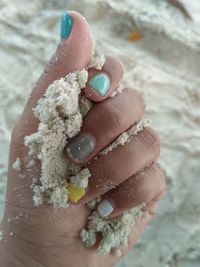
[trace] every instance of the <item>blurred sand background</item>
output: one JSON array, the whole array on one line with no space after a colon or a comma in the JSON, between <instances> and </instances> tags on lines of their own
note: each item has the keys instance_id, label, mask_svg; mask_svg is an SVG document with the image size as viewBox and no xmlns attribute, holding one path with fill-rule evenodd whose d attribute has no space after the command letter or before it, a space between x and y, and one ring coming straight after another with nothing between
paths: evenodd
<instances>
[{"instance_id":1,"label":"blurred sand background","mask_svg":"<svg viewBox=\"0 0 200 267\"><path fill-rule=\"evenodd\" d=\"M167 175L167 193L160 206L157 217L147 229L132 251L119 263L117 267L200 267L200 136L200 18L197 6L189 11L195 13L193 19L188 18L180 11L165 0L145 0L141 1L133 0L116 1L108 0L101 1L95 0L67 0L25 0L0 0L0 143L0 219L3 215L6 185L6 170L11 130L21 112L32 87L38 78L53 52L59 40L59 17L62 10L75 9L84 15L90 23L97 50L102 53L116 56L123 62L125 70L125 83L142 91L147 103L147 117L151 119L153 125L161 135L162 147L161 164L165 167ZM134 31L142 33L142 38L137 41L128 41L128 35ZM196 2L184 0L190 9L189 3Z\"/></svg>"}]
</instances>

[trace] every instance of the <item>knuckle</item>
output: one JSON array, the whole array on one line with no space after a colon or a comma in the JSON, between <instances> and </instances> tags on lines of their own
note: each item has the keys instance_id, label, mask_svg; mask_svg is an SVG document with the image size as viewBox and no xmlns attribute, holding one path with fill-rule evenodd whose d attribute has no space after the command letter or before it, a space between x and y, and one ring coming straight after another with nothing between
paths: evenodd
<instances>
[{"instance_id":1,"label":"knuckle","mask_svg":"<svg viewBox=\"0 0 200 267\"><path fill-rule=\"evenodd\" d=\"M151 203L146 206L148 207L144 208L146 209L144 210L148 212L150 216L154 217L156 215L158 206L158 202L156 201L151 201Z\"/></svg>"},{"instance_id":2,"label":"knuckle","mask_svg":"<svg viewBox=\"0 0 200 267\"><path fill-rule=\"evenodd\" d=\"M110 120L114 128L118 128L117 129L122 127L123 124L124 126L124 122L123 118L124 116L123 111L115 109L115 110L112 111L111 118Z\"/></svg>"},{"instance_id":3,"label":"knuckle","mask_svg":"<svg viewBox=\"0 0 200 267\"><path fill-rule=\"evenodd\" d=\"M143 98L140 93L134 90L126 88L126 90L125 88L120 96L120 94L116 96L116 99L109 100L104 102L103 104L103 108L101 112L103 116L102 117L106 118L106 121L109 122L109 126L110 130L111 128L119 132L121 132L127 129L137 121L139 116L143 114L144 110L145 103ZM135 114L133 114L134 110L133 106L135 106L136 105L137 110Z\"/></svg>"},{"instance_id":4,"label":"knuckle","mask_svg":"<svg viewBox=\"0 0 200 267\"><path fill-rule=\"evenodd\" d=\"M143 130L145 137L146 141L150 147L151 147L157 150L159 153L160 155L160 140L159 136L156 131L149 127L147 127Z\"/></svg>"},{"instance_id":5,"label":"knuckle","mask_svg":"<svg viewBox=\"0 0 200 267\"><path fill-rule=\"evenodd\" d=\"M131 97L138 102L138 106L139 105L143 108L141 109L145 109L146 105L144 98L141 92L137 90L133 89L129 87L126 89L124 89L128 91L126 92L129 92L130 96Z\"/></svg>"},{"instance_id":6,"label":"knuckle","mask_svg":"<svg viewBox=\"0 0 200 267\"><path fill-rule=\"evenodd\" d=\"M121 106L114 105L113 104L111 108L111 106L107 105L107 107L105 109L105 115L106 119L109 123L109 127L110 129L117 130L123 128L124 124L125 124L124 115L125 115L123 111L120 107Z\"/></svg>"},{"instance_id":7,"label":"knuckle","mask_svg":"<svg viewBox=\"0 0 200 267\"><path fill-rule=\"evenodd\" d=\"M159 195L165 194L164 193L166 189L166 183L165 174L164 172L158 163L154 163L156 164L153 164L154 171L157 176L159 180L158 185L158 189Z\"/></svg>"},{"instance_id":8,"label":"knuckle","mask_svg":"<svg viewBox=\"0 0 200 267\"><path fill-rule=\"evenodd\" d=\"M118 78L117 80L121 79L121 78L123 74L123 67L121 63L118 59L111 56L105 56L105 58L106 60L104 65L103 68L108 70L111 75L112 78L115 78L112 80L115 80L117 76Z\"/></svg>"},{"instance_id":9,"label":"knuckle","mask_svg":"<svg viewBox=\"0 0 200 267\"><path fill-rule=\"evenodd\" d=\"M144 98L142 94L142 93L137 90L131 90L134 91L135 94L138 100L138 101L143 108L145 109L146 105Z\"/></svg>"}]
</instances>

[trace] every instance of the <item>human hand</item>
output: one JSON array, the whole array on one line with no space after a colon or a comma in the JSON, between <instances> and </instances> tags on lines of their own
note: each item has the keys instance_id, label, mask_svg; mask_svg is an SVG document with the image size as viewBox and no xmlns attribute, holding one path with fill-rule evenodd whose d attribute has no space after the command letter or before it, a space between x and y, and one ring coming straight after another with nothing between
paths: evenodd
<instances>
[{"instance_id":1,"label":"human hand","mask_svg":"<svg viewBox=\"0 0 200 267\"><path fill-rule=\"evenodd\" d=\"M81 155L76 153L74 139L69 145L72 160L85 164L92 161L88 167L92 175L89 184L89 189L85 197L79 201L79 205L72 205L66 209L55 209L46 205L35 207L32 200L33 194L31 187L33 177L40 178L40 160L36 164L32 173L26 167L31 158L28 154L27 147L24 146L24 137L37 131L38 125L38 120L31 111L37 104L38 99L42 97L49 84L70 72L84 68L89 65L92 55L92 41L89 29L85 19L75 12L69 12L73 19L72 32L64 32L60 43L55 54L33 90L22 115L13 131L10 152L7 199L5 214L2 224L5 239L0 244L2 262L4 267L25 266L53 266L78 266L112 266L120 259L113 255L100 255L95 248L86 248L80 239L80 232L85 226L90 210L85 206L86 202L100 195L111 203L114 209L109 216L114 217L133 207L146 203L145 210L149 215L138 221L137 226L129 237L129 249L130 249L154 215L159 200L164 191L165 185L164 175L155 161L159 155L160 146L157 134L150 128L143 129L130 143L118 147L107 155L102 155L96 161L92 160L100 151L131 126L143 117L145 106L144 101L138 91L127 89L113 98L108 97L116 87L123 74L122 68L119 62L113 58L107 56L105 65L101 71L107 74L110 80L110 86L105 96L97 95L88 85L85 91L86 95L99 103L95 104L84 120L82 129L78 136L90 138L90 145ZM13 169L12 165L16 158L20 158L22 162L22 170L19 176L17 171ZM93 77L98 71L91 69L89 73L89 78ZM126 254L128 250L124 247L122 256Z\"/></svg>"}]
</instances>

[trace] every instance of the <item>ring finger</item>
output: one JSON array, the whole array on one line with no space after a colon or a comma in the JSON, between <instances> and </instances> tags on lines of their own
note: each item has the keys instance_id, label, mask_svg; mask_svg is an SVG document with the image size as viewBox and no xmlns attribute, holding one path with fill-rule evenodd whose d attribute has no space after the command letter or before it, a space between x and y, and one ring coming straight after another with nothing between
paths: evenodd
<instances>
[{"instance_id":1,"label":"ring finger","mask_svg":"<svg viewBox=\"0 0 200 267\"><path fill-rule=\"evenodd\" d=\"M106 155L102 155L96 160L92 161L88 168L91 174L88 188L86 196L81 200L82 204L87 202L94 198L102 195L114 188L141 170L148 166L157 159L160 153L160 145L158 136L155 131L150 128L144 128L144 129L135 136L134 136L130 142L122 146L117 147Z\"/></svg>"},{"instance_id":2,"label":"ring finger","mask_svg":"<svg viewBox=\"0 0 200 267\"><path fill-rule=\"evenodd\" d=\"M164 193L165 185L165 180L163 172L157 164L153 163L153 164L141 171L131 177L114 189L106 193L103 197L102 202L98 205L98 209L100 216L105 217L109 216L113 217L117 216L121 214L125 211L134 207L136 207L144 203L145 204L145 208L148 207L148 209L154 207Z\"/></svg>"}]
</instances>

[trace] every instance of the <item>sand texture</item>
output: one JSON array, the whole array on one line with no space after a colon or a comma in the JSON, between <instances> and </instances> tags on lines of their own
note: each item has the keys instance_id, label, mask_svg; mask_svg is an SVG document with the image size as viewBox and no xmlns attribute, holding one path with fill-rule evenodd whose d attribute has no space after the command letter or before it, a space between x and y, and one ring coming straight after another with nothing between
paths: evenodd
<instances>
[{"instance_id":1,"label":"sand texture","mask_svg":"<svg viewBox=\"0 0 200 267\"><path fill-rule=\"evenodd\" d=\"M70 181L67 181L67 177L71 178L74 184L81 180L80 178L81 174L79 174L80 166L75 167L70 161L68 162L63 152L65 148L67 140L75 136L79 132L82 125L83 116L81 114L79 102L81 90L85 85L88 79L88 73L85 69L72 73L70 73L65 77L55 81L48 87L43 97L38 101L37 106L33 109L34 114L39 120L38 131L24 138L25 144L29 149L29 154L37 157L41 162L41 171L40 180L38 184L33 185L33 190L34 194L33 199L35 205L38 206L46 202L56 208L68 208L68 192L67 188ZM88 169L82 169L81 172L84 171L85 175L82 185L78 184L82 188L86 188L90 174ZM86 111L82 113L86 115Z\"/></svg>"},{"instance_id":2,"label":"sand texture","mask_svg":"<svg viewBox=\"0 0 200 267\"><path fill-rule=\"evenodd\" d=\"M11 129L21 112L32 87L52 54L59 39L59 16L61 11L73 8L85 15L91 25L92 31L96 42L95 47L102 53L116 56L123 62L125 69L124 83L138 89L144 94L147 104L148 117L161 136L162 147L161 164L165 167L167 175L167 193L161 204L156 218L134 248L118 266L123 267L136 267L140 266L159 267L195 267L200 266L200 197L199 193L200 187L199 179L200 169L200 93L199 89L200 81L199 75L200 67L200 28L197 20L189 20L178 10L164 1L151 0L99 1L92 0L78 1L70 1L58 0L10 1L0 0L0 31L3 37L0 41L0 97L1 101L0 108L0 212L2 216L4 207L6 184L6 170ZM127 36L134 30L141 31L143 37L137 42L129 42Z\"/></svg>"}]
</instances>

